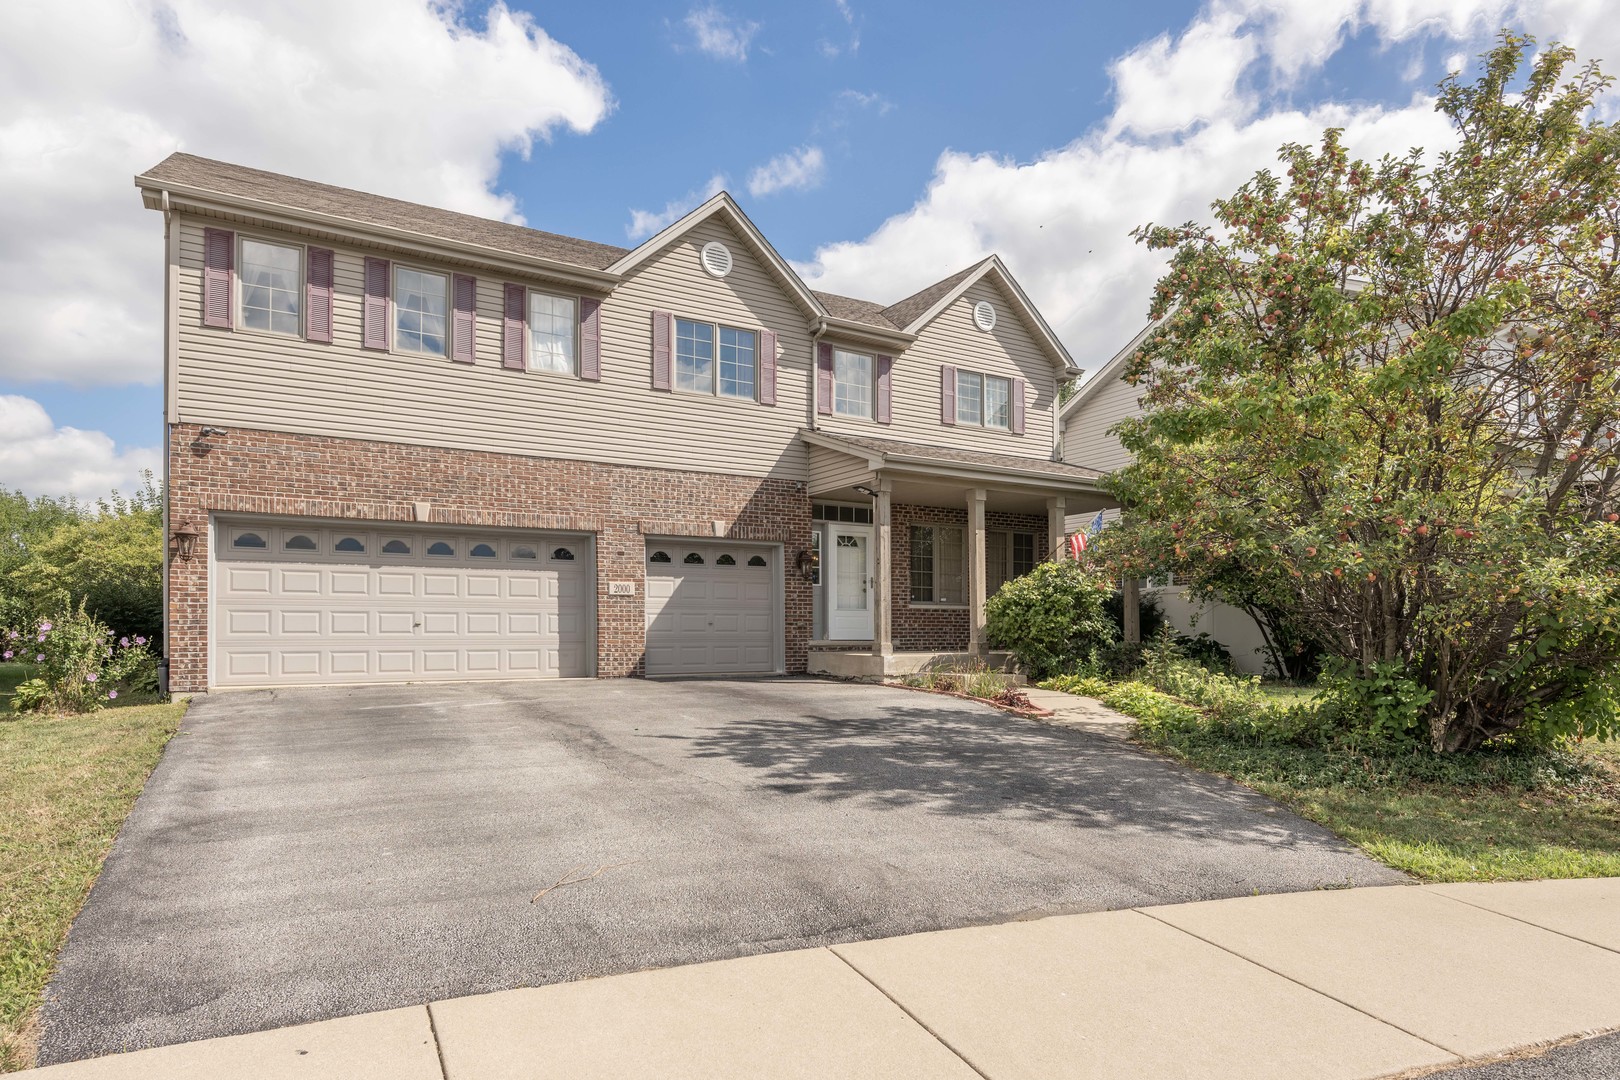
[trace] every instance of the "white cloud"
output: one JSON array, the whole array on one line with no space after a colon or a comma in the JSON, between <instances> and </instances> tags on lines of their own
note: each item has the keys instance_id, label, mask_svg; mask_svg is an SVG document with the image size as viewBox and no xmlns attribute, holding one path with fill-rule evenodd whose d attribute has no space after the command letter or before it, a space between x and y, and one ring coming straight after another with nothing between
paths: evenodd
<instances>
[{"instance_id":1,"label":"white cloud","mask_svg":"<svg viewBox=\"0 0 1620 1080\"><path fill-rule=\"evenodd\" d=\"M879 115L885 115L896 107L894 103L879 92L863 92L852 89L846 89L839 92L837 99L840 104L863 109L870 108L876 109Z\"/></svg>"},{"instance_id":2,"label":"white cloud","mask_svg":"<svg viewBox=\"0 0 1620 1080\"><path fill-rule=\"evenodd\" d=\"M848 29L848 39L842 44L823 38L817 43L823 55L830 59L835 58L844 53L853 54L858 53L861 42L861 33L856 12L846 0L833 0L836 10Z\"/></svg>"},{"instance_id":3,"label":"white cloud","mask_svg":"<svg viewBox=\"0 0 1620 1080\"><path fill-rule=\"evenodd\" d=\"M31 398L14 395L0 395L0 489L20 490L29 495L72 496L88 503L117 489L127 494L139 489L142 469L160 473L161 459L158 447L119 450L107 434L56 426L44 408Z\"/></svg>"},{"instance_id":4,"label":"white cloud","mask_svg":"<svg viewBox=\"0 0 1620 1080\"><path fill-rule=\"evenodd\" d=\"M714 174L703 186L667 203L661 211L631 210L631 221L626 227L626 234L633 241L639 241L658 232L703 202L725 189L727 179L724 174Z\"/></svg>"},{"instance_id":5,"label":"white cloud","mask_svg":"<svg viewBox=\"0 0 1620 1080\"><path fill-rule=\"evenodd\" d=\"M1433 36L1463 48L1470 58L1464 77L1474 70L1473 56L1489 47L1498 19L1518 16L1533 33L1578 44L1584 58L1607 56L1620 69L1620 20L1605 19L1602 0L1215 0L1180 35L1152 39L1114 63L1115 112L1088 133L1029 162L947 150L937 159L931 181L916 203L861 239L824 245L797 268L812 287L891 303L993 251L1001 254L1082 366L1094 371L1141 327L1163 256L1140 248L1127 235L1137 224L1210 219L1209 201L1228 194L1259 168L1275 166L1277 147L1288 141L1316 142L1326 127L1343 127L1350 152L1368 159L1421 146L1436 152L1454 139L1447 120L1434 111L1427 75L1419 79L1405 105L1290 103L1300 74L1327 61L1352 32L1370 30L1385 43Z\"/></svg>"},{"instance_id":6,"label":"white cloud","mask_svg":"<svg viewBox=\"0 0 1620 1080\"><path fill-rule=\"evenodd\" d=\"M521 220L514 197L496 189L502 153L527 154L559 130L590 131L613 107L609 91L596 69L542 31L529 16L495 0L477 27L460 22L460 5L427 0L298 0L247 7L194 0L82 0L69 10L49 0L11 0L0 12L0 230L1 320L13 329L9 348L0 352L0 380L61 379L76 383L153 383L161 375L161 220L141 207L130 178L176 149L490 216Z\"/></svg>"},{"instance_id":7,"label":"white cloud","mask_svg":"<svg viewBox=\"0 0 1620 1080\"><path fill-rule=\"evenodd\" d=\"M819 185L825 177L826 166L824 153L819 146L807 146L778 155L750 173L747 183L748 192L755 197L762 197L786 190L809 190Z\"/></svg>"},{"instance_id":8,"label":"white cloud","mask_svg":"<svg viewBox=\"0 0 1620 1080\"><path fill-rule=\"evenodd\" d=\"M762 27L761 23L734 18L727 14L717 5L711 3L706 6L692 9L685 17L684 24L691 31L694 43L699 50L715 58L740 63L745 62L751 43Z\"/></svg>"}]
</instances>

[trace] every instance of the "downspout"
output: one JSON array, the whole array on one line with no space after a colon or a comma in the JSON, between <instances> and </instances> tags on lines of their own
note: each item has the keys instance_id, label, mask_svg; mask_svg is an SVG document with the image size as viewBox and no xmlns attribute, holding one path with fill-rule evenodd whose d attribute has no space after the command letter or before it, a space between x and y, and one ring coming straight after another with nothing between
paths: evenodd
<instances>
[{"instance_id":1,"label":"downspout","mask_svg":"<svg viewBox=\"0 0 1620 1080\"><path fill-rule=\"evenodd\" d=\"M168 189L161 190L161 207L164 225L164 260L163 403L162 412L163 454L161 524L162 577L161 586L161 616L162 642L160 664L160 696L169 694L169 663L171 638L170 591L171 556L170 552L171 454L171 425L170 404L172 355L175 344L172 333L176 255L172 224L173 215Z\"/></svg>"}]
</instances>

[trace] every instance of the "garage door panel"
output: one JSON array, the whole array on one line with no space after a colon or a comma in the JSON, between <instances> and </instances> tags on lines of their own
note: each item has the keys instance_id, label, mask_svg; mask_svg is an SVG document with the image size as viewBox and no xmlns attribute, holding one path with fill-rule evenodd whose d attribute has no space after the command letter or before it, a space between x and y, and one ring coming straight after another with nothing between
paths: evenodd
<instances>
[{"instance_id":1,"label":"garage door panel","mask_svg":"<svg viewBox=\"0 0 1620 1080\"><path fill-rule=\"evenodd\" d=\"M430 679L588 676L592 589L588 540L532 534L520 543L503 534L400 529L365 538L363 525L343 533L323 525L273 522L246 526L266 540L253 551L219 553L212 620L215 682L221 685L338 682L356 683ZM324 546L281 558L283 533L295 528ZM457 553L413 566L435 544ZM354 537L364 550L335 551L337 537ZM404 539L409 552L380 550L387 539ZM573 560L547 557L560 548L575 553ZM510 552L539 551L541 558L527 561ZM233 528L227 524L218 531L223 549Z\"/></svg>"},{"instance_id":2,"label":"garage door panel","mask_svg":"<svg viewBox=\"0 0 1620 1080\"><path fill-rule=\"evenodd\" d=\"M370 612L345 610L330 612L330 633L336 636L369 636L371 619Z\"/></svg>"}]
</instances>

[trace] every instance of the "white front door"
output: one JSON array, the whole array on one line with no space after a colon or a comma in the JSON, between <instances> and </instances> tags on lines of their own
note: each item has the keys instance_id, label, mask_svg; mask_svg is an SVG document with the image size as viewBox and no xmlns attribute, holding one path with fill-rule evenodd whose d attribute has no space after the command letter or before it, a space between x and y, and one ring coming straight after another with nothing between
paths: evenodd
<instances>
[{"instance_id":1,"label":"white front door","mask_svg":"<svg viewBox=\"0 0 1620 1080\"><path fill-rule=\"evenodd\" d=\"M873 571L871 553L872 531L868 526L833 524L827 530L829 539L826 546L829 557L827 583L830 587L828 598L829 638L836 640L870 640L873 636Z\"/></svg>"}]
</instances>

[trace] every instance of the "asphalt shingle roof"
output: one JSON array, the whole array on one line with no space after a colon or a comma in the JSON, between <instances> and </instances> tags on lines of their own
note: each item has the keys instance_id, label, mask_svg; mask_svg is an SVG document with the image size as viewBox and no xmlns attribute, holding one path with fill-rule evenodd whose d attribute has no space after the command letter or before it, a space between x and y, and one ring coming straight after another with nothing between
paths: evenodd
<instances>
[{"instance_id":1,"label":"asphalt shingle roof","mask_svg":"<svg viewBox=\"0 0 1620 1080\"><path fill-rule=\"evenodd\" d=\"M1097 479L1104 475L1100 470L1044 459L869 437L816 431L812 433L818 438L848 445L851 450L866 455L928 458L944 462L1023 472L1046 473L1058 477L1079 480Z\"/></svg>"}]
</instances>

